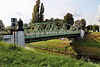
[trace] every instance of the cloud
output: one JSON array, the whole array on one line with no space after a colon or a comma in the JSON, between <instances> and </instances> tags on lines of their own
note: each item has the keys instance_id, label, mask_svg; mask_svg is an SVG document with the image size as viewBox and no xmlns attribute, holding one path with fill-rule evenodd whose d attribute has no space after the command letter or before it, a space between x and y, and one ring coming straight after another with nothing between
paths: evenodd
<instances>
[{"instance_id":1,"label":"cloud","mask_svg":"<svg viewBox=\"0 0 100 67\"><path fill-rule=\"evenodd\" d=\"M68 0L60 0L61 4L64 4L68 2Z\"/></svg>"},{"instance_id":2,"label":"cloud","mask_svg":"<svg viewBox=\"0 0 100 67\"><path fill-rule=\"evenodd\" d=\"M75 0L58 0L62 5L70 3L71 3Z\"/></svg>"},{"instance_id":3,"label":"cloud","mask_svg":"<svg viewBox=\"0 0 100 67\"><path fill-rule=\"evenodd\" d=\"M80 17L81 15L81 13L76 9L74 8L76 7L70 6L66 6L68 7L63 7L61 10L56 13L56 15L62 17L60 16L64 17L62 16L67 15L65 14L69 12L70 13L75 17Z\"/></svg>"},{"instance_id":4,"label":"cloud","mask_svg":"<svg viewBox=\"0 0 100 67\"><path fill-rule=\"evenodd\" d=\"M19 11L14 12L19 16L23 16L23 14Z\"/></svg>"},{"instance_id":5,"label":"cloud","mask_svg":"<svg viewBox=\"0 0 100 67\"><path fill-rule=\"evenodd\" d=\"M100 4L98 7L98 12L96 16L96 20L100 20Z\"/></svg>"},{"instance_id":6,"label":"cloud","mask_svg":"<svg viewBox=\"0 0 100 67\"><path fill-rule=\"evenodd\" d=\"M73 11L72 13L74 16L75 17L80 17L81 15L81 13L77 11Z\"/></svg>"}]
</instances>

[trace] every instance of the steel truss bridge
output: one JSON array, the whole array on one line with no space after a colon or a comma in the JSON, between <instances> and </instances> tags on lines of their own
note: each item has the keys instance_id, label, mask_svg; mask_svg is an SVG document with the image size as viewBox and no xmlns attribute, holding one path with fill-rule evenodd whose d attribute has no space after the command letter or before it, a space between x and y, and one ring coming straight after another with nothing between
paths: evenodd
<instances>
[{"instance_id":1,"label":"steel truss bridge","mask_svg":"<svg viewBox=\"0 0 100 67\"><path fill-rule=\"evenodd\" d=\"M65 37L69 38L73 38L80 35L81 31L79 30L75 30L73 26L69 24L62 22L44 22L42 23L35 23L32 25L24 28L25 38L25 42L28 43L36 41L39 41L51 39L64 38ZM68 28L69 26L69 30Z\"/></svg>"}]
</instances>

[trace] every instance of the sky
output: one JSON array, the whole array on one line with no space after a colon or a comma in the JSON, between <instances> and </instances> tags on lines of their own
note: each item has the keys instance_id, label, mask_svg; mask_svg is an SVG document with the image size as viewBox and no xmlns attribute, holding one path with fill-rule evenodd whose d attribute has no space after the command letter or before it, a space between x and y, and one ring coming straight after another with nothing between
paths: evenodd
<instances>
[{"instance_id":1,"label":"sky","mask_svg":"<svg viewBox=\"0 0 100 67\"><path fill-rule=\"evenodd\" d=\"M100 21L99 23L100 17L100 0L40 0L44 5L45 10L44 14L44 18L46 19L50 19L52 17L56 19L56 18L63 19L63 18L68 12L72 14L74 18L74 21L77 20L85 19L88 26L90 24L94 25L95 24L100 25ZM7 26L11 25L11 18L17 18L17 21L20 17L22 19L24 23L29 23L31 21L32 17L33 8L36 3L36 0L0 0L0 20L2 20L5 26Z\"/></svg>"}]
</instances>

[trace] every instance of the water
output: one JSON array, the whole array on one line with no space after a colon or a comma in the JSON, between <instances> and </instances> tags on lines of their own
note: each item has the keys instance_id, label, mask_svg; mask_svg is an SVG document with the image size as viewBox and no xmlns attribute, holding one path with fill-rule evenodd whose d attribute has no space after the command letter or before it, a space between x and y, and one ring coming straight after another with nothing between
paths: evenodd
<instances>
[{"instance_id":1,"label":"water","mask_svg":"<svg viewBox=\"0 0 100 67\"><path fill-rule=\"evenodd\" d=\"M99 59L92 57L80 55L77 55L76 58L77 60L81 60L86 62L90 62L95 63L100 65L100 59Z\"/></svg>"}]
</instances>

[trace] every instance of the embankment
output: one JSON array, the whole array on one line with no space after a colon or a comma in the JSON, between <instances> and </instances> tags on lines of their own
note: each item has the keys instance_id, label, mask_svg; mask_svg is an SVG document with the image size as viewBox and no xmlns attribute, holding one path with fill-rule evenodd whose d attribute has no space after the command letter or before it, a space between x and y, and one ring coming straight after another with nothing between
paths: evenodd
<instances>
[{"instance_id":1,"label":"embankment","mask_svg":"<svg viewBox=\"0 0 100 67\"><path fill-rule=\"evenodd\" d=\"M0 67L99 67L99 65L91 63L87 63L79 60L71 59L70 57L64 56L59 56L48 54L35 51L31 50L28 50L18 46L14 46L14 44L7 44L3 42L0 42Z\"/></svg>"},{"instance_id":2,"label":"embankment","mask_svg":"<svg viewBox=\"0 0 100 67\"><path fill-rule=\"evenodd\" d=\"M74 42L71 43L73 46L76 53L81 56L86 56L90 58L99 59L100 59L100 33L88 33L90 34L86 34L84 38L81 40Z\"/></svg>"}]
</instances>

